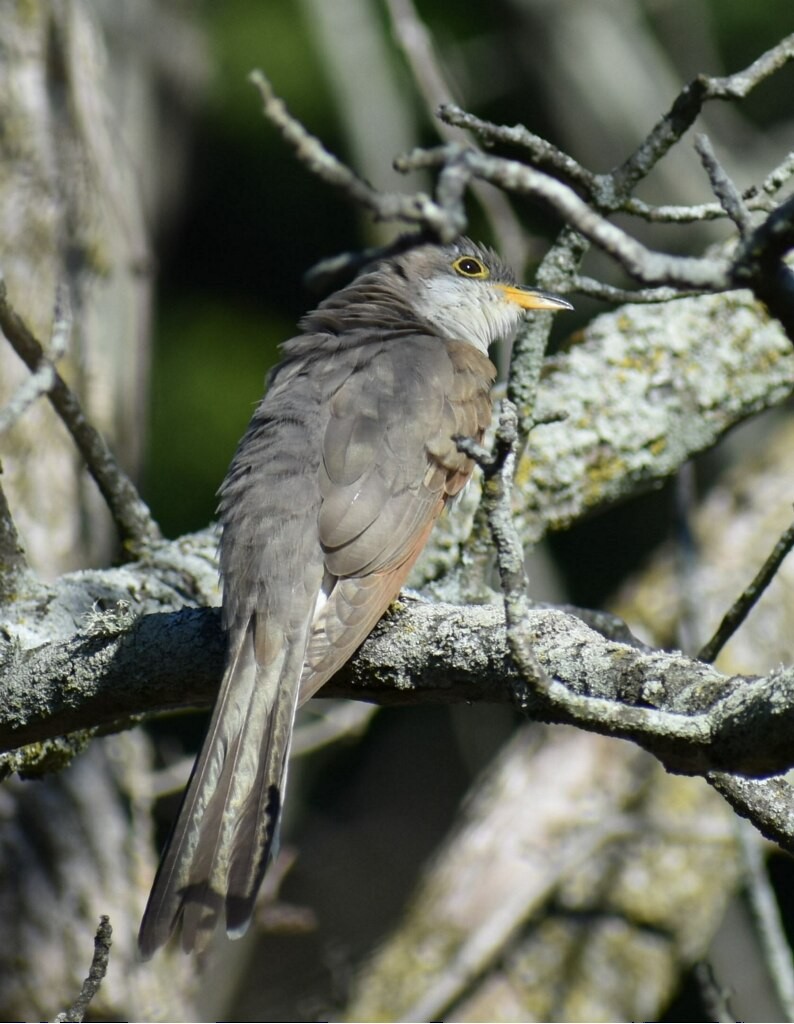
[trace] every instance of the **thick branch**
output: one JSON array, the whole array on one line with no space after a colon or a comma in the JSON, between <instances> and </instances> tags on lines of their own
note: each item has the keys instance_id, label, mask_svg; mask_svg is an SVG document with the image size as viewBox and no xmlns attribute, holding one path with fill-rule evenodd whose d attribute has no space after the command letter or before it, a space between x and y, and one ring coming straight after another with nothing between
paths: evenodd
<instances>
[{"instance_id":1,"label":"thick branch","mask_svg":"<svg viewBox=\"0 0 794 1024\"><path fill-rule=\"evenodd\" d=\"M696 773L720 769L758 775L780 772L794 764L790 740L794 717L794 670L781 671L763 679L724 676L711 667L675 653L649 652L602 637L570 613L552 609L531 609L523 620L539 660L554 682L554 701L529 698L526 711L538 719L580 725L593 731L636 740L679 772ZM168 710L209 705L221 673L223 645L217 611L191 609L134 616L127 607L120 617L112 611L67 639L28 650L6 648L1 700L0 745L5 750L80 728L113 729ZM325 687L323 696L344 696L389 705L482 701L507 702L519 678L507 651L502 610L492 606L467 607L409 602L383 621L347 668Z\"/></svg>"}]
</instances>

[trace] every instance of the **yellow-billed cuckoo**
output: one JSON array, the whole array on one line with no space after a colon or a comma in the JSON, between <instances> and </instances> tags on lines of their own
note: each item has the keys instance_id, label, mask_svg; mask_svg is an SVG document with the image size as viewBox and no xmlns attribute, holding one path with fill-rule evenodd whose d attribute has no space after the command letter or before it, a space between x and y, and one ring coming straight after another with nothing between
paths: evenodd
<instances>
[{"instance_id":1,"label":"yellow-billed cuckoo","mask_svg":"<svg viewBox=\"0 0 794 1024\"><path fill-rule=\"evenodd\" d=\"M150 956L180 923L184 950L202 949L220 918L233 938L246 931L277 830L296 708L318 690L354 653L398 593L441 511L461 491L473 469L472 460L457 449L456 435L481 440L491 418L490 391L497 371L487 356L490 344L515 328L525 309L570 309L565 300L520 286L494 253L464 239L447 246L422 245L371 266L301 320L299 335L284 344L282 361L270 374L267 391L242 439L220 491L223 621L228 637L227 663L210 725L152 889L138 939L143 957Z\"/></svg>"}]
</instances>

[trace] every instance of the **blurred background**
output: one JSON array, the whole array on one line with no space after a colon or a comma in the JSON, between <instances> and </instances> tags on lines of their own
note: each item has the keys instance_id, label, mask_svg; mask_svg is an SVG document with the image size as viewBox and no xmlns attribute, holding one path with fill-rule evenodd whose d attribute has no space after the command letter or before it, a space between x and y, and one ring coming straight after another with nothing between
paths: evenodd
<instances>
[{"instance_id":1,"label":"blurred background","mask_svg":"<svg viewBox=\"0 0 794 1024\"><path fill-rule=\"evenodd\" d=\"M488 5L437 0L239 0L117 4L116 0L95 0L85 6L100 27L111 70L130 69L121 103L139 103L148 118L145 144L125 143L143 191L143 221L151 239L151 344L136 371L145 412L118 427L115 444L140 476L143 495L168 537L203 528L214 517L217 489L263 388L265 375L302 314L321 298L305 289L302 276L320 259L383 241L400 227L376 225L301 167L277 132L264 121L248 72L261 67L292 112L331 150L379 189L430 188L420 177L405 180L391 169L394 156L440 139L433 109L439 96L496 123L523 123L596 171L607 170L628 157L692 76L738 71L794 29L792 0L490 0ZM399 919L424 864L451 827L471 786L520 725L508 709L479 706L382 711L335 744L295 761L283 841L296 855L264 933L217 949L206 969L198 1002L203 1020L276 1021L341 1019L355 974ZM534 576L536 597L602 607L680 526L680 488L671 483L578 525L544 545ZM702 121L727 169L742 188L759 180L790 151L794 137L794 67L787 67L740 104L709 106ZM712 952L745 1020L782 1020L754 941L745 903L692 904L691 917L714 918ZM526 282L560 225L538 205L510 197L509 202L526 235L496 234L476 199L469 202L473 237L501 246ZM712 198L700 165L686 139L639 189L643 198L664 203L702 202ZM205 718L197 715L152 726L157 766L183 765L200 743ZM688 969L667 978L651 1011L669 1021L706 1019L703 995ZM693 253L730 233L721 225L653 228L631 225L653 247ZM760 427L700 462L687 486L704 493L742 448L757 446ZM603 305L578 299L574 316L555 325L554 344L562 344ZM794 901L789 860L777 854L771 867L792 922ZM177 791L157 803L157 842L163 842L180 797ZM593 254L587 272L624 285L617 271ZM590 1004L578 1019L612 1019ZM405 48L420 52L418 77Z\"/></svg>"}]
</instances>

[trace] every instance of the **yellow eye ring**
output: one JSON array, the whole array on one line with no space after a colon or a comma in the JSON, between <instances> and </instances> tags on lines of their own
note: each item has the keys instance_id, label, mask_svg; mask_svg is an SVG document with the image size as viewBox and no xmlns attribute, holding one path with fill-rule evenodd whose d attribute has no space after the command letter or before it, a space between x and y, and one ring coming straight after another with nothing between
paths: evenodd
<instances>
[{"instance_id":1,"label":"yellow eye ring","mask_svg":"<svg viewBox=\"0 0 794 1024\"><path fill-rule=\"evenodd\" d=\"M468 278L485 279L489 277L490 272L483 262L478 258L471 256L461 256L452 263L452 268L456 273Z\"/></svg>"}]
</instances>

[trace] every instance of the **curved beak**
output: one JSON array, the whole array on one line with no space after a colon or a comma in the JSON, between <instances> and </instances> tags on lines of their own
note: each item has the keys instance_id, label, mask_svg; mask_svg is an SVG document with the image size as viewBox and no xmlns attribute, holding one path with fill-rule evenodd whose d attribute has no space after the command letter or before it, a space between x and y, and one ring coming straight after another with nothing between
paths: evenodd
<instances>
[{"instance_id":1,"label":"curved beak","mask_svg":"<svg viewBox=\"0 0 794 1024\"><path fill-rule=\"evenodd\" d=\"M504 294L507 299L524 309L531 310L570 310L574 308L568 301L558 296L519 285L500 285L496 285Z\"/></svg>"}]
</instances>

